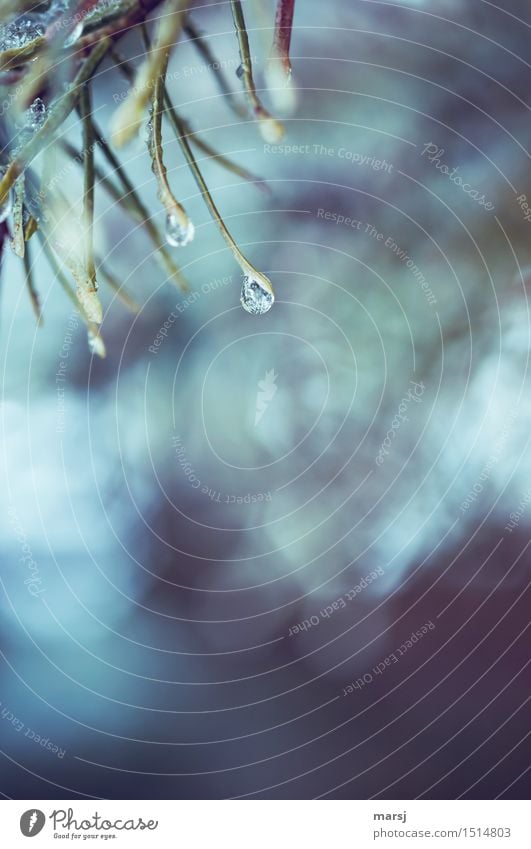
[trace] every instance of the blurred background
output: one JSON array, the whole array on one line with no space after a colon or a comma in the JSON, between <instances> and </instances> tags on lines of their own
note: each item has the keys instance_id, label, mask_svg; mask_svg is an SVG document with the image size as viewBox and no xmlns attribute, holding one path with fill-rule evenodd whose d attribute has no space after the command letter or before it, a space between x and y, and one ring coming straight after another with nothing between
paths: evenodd
<instances>
[{"instance_id":1,"label":"blurred background","mask_svg":"<svg viewBox=\"0 0 531 849\"><path fill-rule=\"evenodd\" d=\"M525 0L419 0L407 2L297 0L292 45L296 110L284 116L286 135L278 147L265 144L252 121L235 119L205 62L185 38L171 60L171 92L182 113L208 142L266 180L269 195L203 157L201 164L225 222L250 260L271 278L278 299L267 316L249 316L239 305L241 275L206 208L169 131L165 142L170 181L197 227L194 243L174 253L192 287L185 296L165 278L143 233L98 192L97 249L142 307L135 316L103 288L105 361L89 354L82 324L38 250L33 257L44 308L44 326L36 330L19 265L7 250L1 271L1 397L0 792L12 798L525 798L529 792L529 584L531 507L528 292L531 268L531 162L531 10ZM238 55L228 3L196 4L195 19L238 93ZM272 37L273 2L244 3L259 88L270 108L285 106L282 92L265 92L263 71ZM164 220L142 138L127 148L121 159L159 225ZM98 74L94 96L98 119L106 127L128 84L106 63ZM73 204L79 198L83 174L71 168L62 186ZM120 46L121 54L141 58L142 43L133 33ZM72 118L70 136L79 143L79 130Z\"/></svg>"}]
</instances>

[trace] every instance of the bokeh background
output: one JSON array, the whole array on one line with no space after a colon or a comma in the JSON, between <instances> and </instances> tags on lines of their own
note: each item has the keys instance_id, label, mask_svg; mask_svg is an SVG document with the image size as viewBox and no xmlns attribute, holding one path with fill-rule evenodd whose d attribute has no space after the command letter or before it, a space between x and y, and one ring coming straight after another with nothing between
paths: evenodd
<instances>
[{"instance_id":1,"label":"bokeh background","mask_svg":"<svg viewBox=\"0 0 531 849\"><path fill-rule=\"evenodd\" d=\"M196 240L175 254L191 284L192 296L184 296L165 279L143 234L98 193L97 248L142 307L134 316L104 288L106 361L90 356L81 323L38 251L33 259L44 306L44 327L36 330L19 265L6 253L2 267L1 376L0 792L12 798L525 798L529 791L529 586L531 502L529 372L531 227L521 195L531 198L531 9L525 0L420 0L408 2L298 0L292 46L297 109L285 117L286 135L279 150L266 146L253 122L234 118L194 45L184 39L172 59L172 93L181 111L207 140L267 180L269 195L205 159L201 163L224 219L250 259L273 280L278 302L265 317L248 316L239 306L240 273L209 215L169 132L166 146L171 182L196 224ZM238 59L229 5L196 3L195 17L238 93ZM273 3L245 2L259 89L271 38ZM122 160L158 224L164 223L142 139L126 149ZM98 119L105 127L128 84L107 63L98 74L94 96ZM63 187L74 204L81 190L81 174L71 169ZM120 48L131 57L141 56L141 42L133 33ZM174 320L160 345L156 335L173 312ZM274 107L275 92L262 92Z\"/></svg>"}]
</instances>

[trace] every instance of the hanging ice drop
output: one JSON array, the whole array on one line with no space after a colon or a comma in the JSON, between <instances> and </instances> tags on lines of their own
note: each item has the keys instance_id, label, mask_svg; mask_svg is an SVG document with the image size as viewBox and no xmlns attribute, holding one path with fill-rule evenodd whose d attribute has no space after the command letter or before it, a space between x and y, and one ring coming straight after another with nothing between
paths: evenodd
<instances>
[{"instance_id":1,"label":"hanging ice drop","mask_svg":"<svg viewBox=\"0 0 531 849\"><path fill-rule=\"evenodd\" d=\"M44 123L47 117L47 108L42 98L36 97L34 101L30 104L24 115L25 121L25 128L34 132L38 131Z\"/></svg>"},{"instance_id":2,"label":"hanging ice drop","mask_svg":"<svg viewBox=\"0 0 531 849\"><path fill-rule=\"evenodd\" d=\"M273 291L270 285L263 282L251 276L247 275L243 278L240 301L244 310L253 315L260 315L264 314L270 310L275 300Z\"/></svg>"},{"instance_id":3,"label":"hanging ice drop","mask_svg":"<svg viewBox=\"0 0 531 849\"><path fill-rule=\"evenodd\" d=\"M17 50L22 48L44 35L45 28L41 20L40 16L28 14L19 16L16 20L0 28L0 51Z\"/></svg>"},{"instance_id":4,"label":"hanging ice drop","mask_svg":"<svg viewBox=\"0 0 531 849\"><path fill-rule=\"evenodd\" d=\"M165 233L167 243L173 247L183 247L193 240L195 233L195 228L192 222L188 220L187 224L183 225L176 214L171 213L167 215Z\"/></svg>"}]
</instances>

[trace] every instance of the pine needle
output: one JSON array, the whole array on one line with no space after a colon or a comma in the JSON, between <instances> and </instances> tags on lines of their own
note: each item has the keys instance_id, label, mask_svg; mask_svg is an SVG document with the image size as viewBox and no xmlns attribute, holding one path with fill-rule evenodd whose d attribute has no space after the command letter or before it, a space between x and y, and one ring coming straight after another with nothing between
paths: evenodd
<instances>
[{"instance_id":1,"label":"pine needle","mask_svg":"<svg viewBox=\"0 0 531 849\"><path fill-rule=\"evenodd\" d=\"M164 87L164 101L166 114L171 123L180 146L209 211L221 234L231 250L235 259L240 266L244 274L260 282L265 290L274 295L271 283L268 278L251 264L242 253L225 224L216 206L196 160L187 137L186 126L175 109L165 86ZM127 62L122 62L125 74L131 73ZM149 47L149 41L145 28L142 33L144 40Z\"/></svg>"},{"instance_id":2,"label":"pine needle","mask_svg":"<svg viewBox=\"0 0 531 849\"><path fill-rule=\"evenodd\" d=\"M22 149L17 152L9 165L3 178L0 183L0 204L4 202L15 181L45 146L52 143L52 138L75 107L79 99L83 87L91 77L111 46L111 40L103 39L93 50L80 69L67 91L50 109L47 117L42 126Z\"/></svg>"},{"instance_id":3,"label":"pine needle","mask_svg":"<svg viewBox=\"0 0 531 849\"><path fill-rule=\"evenodd\" d=\"M98 264L98 273L107 285L111 288L130 311L136 314L140 312L140 306L138 303L122 284L120 284L113 274L109 271L101 260Z\"/></svg>"},{"instance_id":4,"label":"pine needle","mask_svg":"<svg viewBox=\"0 0 531 849\"><path fill-rule=\"evenodd\" d=\"M293 112L296 105L296 94L292 84L292 69L290 57L290 48L295 4L295 0L277 0L274 37L270 55L266 65L265 74L268 87L276 108L281 109L284 114Z\"/></svg>"},{"instance_id":5,"label":"pine needle","mask_svg":"<svg viewBox=\"0 0 531 849\"><path fill-rule=\"evenodd\" d=\"M23 258L25 254L24 221L25 180L25 176L23 173L15 182L14 190L13 211L12 209L13 229L11 243L12 248L14 252L18 257Z\"/></svg>"},{"instance_id":6,"label":"pine needle","mask_svg":"<svg viewBox=\"0 0 531 849\"><path fill-rule=\"evenodd\" d=\"M113 143L116 147L122 147L133 139L139 131L154 87L164 65L167 61L168 54L177 41L182 28L185 13L188 8L189 0L167 0L162 7L153 46L148 56L138 70L134 86L126 99L118 108L114 114L111 129L111 135Z\"/></svg>"},{"instance_id":7,"label":"pine needle","mask_svg":"<svg viewBox=\"0 0 531 849\"><path fill-rule=\"evenodd\" d=\"M184 27L185 34L193 41L194 45L204 60L207 66L212 69L219 91L224 97L227 104L239 118L243 118L247 117L247 111L237 100L224 72L219 61L213 53L207 40L197 27L190 17L187 17Z\"/></svg>"},{"instance_id":8,"label":"pine needle","mask_svg":"<svg viewBox=\"0 0 531 849\"><path fill-rule=\"evenodd\" d=\"M106 355L105 345L101 336L98 325L91 321L85 310L83 305L79 300L75 292L68 282L60 267L52 250L43 232L39 230L39 235L43 248L44 253L56 279L65 293L81 316L87 327L87 333L90 349L103 359Z\"/></svg>"},{"instance_id":9,"label":"pine needle","mask_svg":"<svg viewBox=\"0 0 531 849\"><path fill-rule=\"evenodd\" d=\"M173 227L180 236L181 244L185 244L193 238L194 228L184 208L178 201L173 193L169 183L167 171L163 158L162 119L164 112L164 101L165 83L169 54L168 52L159 67L159 74L153 88L151 102L151 116L148 128L148 148L151 158L153 172L157 181L159 199L166 210L168 232Z\"/></svg>"},{"instance_id":10,"label":"pine needle","mask_svg":"<svg viewBox=\"0 0 531 849\"><path fill-rule=\"evenodd\" d=\"M43 324L42 310L41 305L40 298L34 284L33 269L31 259L29 245L27 245L23 256L25 272L25 277L26 285L32 307L36 318L37 326L41 327Z\"/></svg>"},{"instance_id":11,"label":"pine needle","mask_svg":"<svg viewBox=\"0 0 531 849\"><path fill-rule=\"evenodd\" d=\"M135 215L138 222L142 224L156 250L154 256L175 285L183 291L189 291L189 286L181 271L175 263L165 245L161 235L151 219L151 215L138 194L121 163L112 149L105 140L97 125L93 122L94 135L97 143L126 193L123 204L128 208L129 213ZM118 63L123 73L133 76L132 71L125 69L124 60L112 53L113 60ZM108 189L108 180L103 184Z\"/></svg>"},{"instance_id":12,"label":"pine needle","mask_svg":"<svg viewBox=\"0 0 531 849\"><path fill-rule=\"evenodd\" d=\"M272 52L272 58L278 59L282 66L285 75L288 81L291 76L292 68L289 54L295 5L295 0L277 0L277 8L275 22L275 28Z\"/></svg>"},{"instance_id":13,"label":"pine needle","mask_svg":"<svg viewBox=\"0 0 531 849\"><path fill-rule=\"evenodd\" d=\"M94 212L94 139L92 116L92 108L89 84L83 88L80 99L80 109L82 120L83 136L84 195L83 199L84 211L85 259L87 277L94 291L97 291L96 273L94 261L93 236Z\"/></svg>"},{"instance_id":14,"label":"pine needle","mask_svg":"<svg viewBox=\"0 0 531 849\"><path fill-rule=\"evenodd\" d=\"M189 142L185 126L175 109L169 95L166 90L165 97L166 111L184 155L210 213L222 236L231 250L235 259L244 273L256 280L260 281L264 288L273 294L272 286L268 278L254 267L243 254L226 226L211 195L194 155Z\"/></svg>"},{"instance_id":15,"label":"pine needle","mask_svg":"<svg viewBox=\"0 0 531 849\"><path fill-rule=\"evenodd\" d=\"M251 109L255 118L258 122L260 131L265 141L272 144L276 143L283 137L284 129L282 123L270 115L261 102L257 94L253 76L252 63L247 32L242 8L240 0L231 0L231 6L240 54L242 83Z\"/></svg>"},{"instance_id":16,"label":"pine needle","mask_svg":"<svg viewBox=\"0 0 531 849\"><path fill-rule=\"evenodd\" d=\"M237 176L251 183L263 191L270 193L270 190L265 180L237 163L233 160L225 155L218 152L217 149L204 140L199 134L192 129L190 123L181 118L181 121L191 142L200 150L222 167Z\"/></svg>"}]
</instances>

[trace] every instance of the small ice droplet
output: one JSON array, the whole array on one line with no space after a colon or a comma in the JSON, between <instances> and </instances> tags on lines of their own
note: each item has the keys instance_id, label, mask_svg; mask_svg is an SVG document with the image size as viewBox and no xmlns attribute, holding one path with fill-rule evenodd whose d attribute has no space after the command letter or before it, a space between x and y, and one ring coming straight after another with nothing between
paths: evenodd
<instances>
[{"instance_id":1,"label":"small ice droplet","mask_svg":"<svg viewBox=\"0 0 531 849\"><path fill-rule=\"evenodd\" d=\"M240 79L243 77L244 71L243 66L240 64L237 68L235 74L236 72L236 76Z\"/></svg>"},{"instance_id":2,"label":"small ice droplet","mask_svg":"<svg viewBox=\"0 0 531 849\"><path fill-rule=\"evenodd\" d=\"M192 222L188 221L187 225L183 225L176 214L171 213L167 215L165 233L167 243L173 247L183 247L193 240L195 233L195 228Z\"/></svg>"},{"instance_id":3,"label":"small ice droplet","mask_svg":"<svg viewBox=\"0 0 531 849\"><path fill-rule=\"evenodd\" d=\"M244 310L253 315L260 315L264 314L270 310L274 302L274 293L259 281L251 276L244 276L243 280L240 300Z\"/></svg>"},{"instance_id":4,"label":"small ice droplet","mask_svg":"<svg viewBox=\"0 0 531 849\"><path fill-rule=\"evenodd\" d=\"M39 130L45 122L47 115L47 107L43 100L38 96L31 104L27 110L24 117L25 119L25 128L34 131Z\"/></svg>"},{"instance_id":5,"label":"small ice droplet","mask_svg":"<svg viewBox=\"0 0 531 849\"><path fill-rule=\"evenodd\" d=\"M69 48L76 44L82 34L83 30L83 22L79 21L71 32L69 33L64 42L64 47Z\"/></svg>"},{"instance_id":6,"label":"small ice droplet","mask_svg":"<svg viewBox=\"0 0 531 849\"><path fill-rule=\"evenodd\" d=\"M148 114L149 114L148 120L145 122L144 129L144 140L151 154L152 150L153 144L153 118L152 109L150 109Z\"/></svg>"},{"instance_id":7,"label":"small ice droplet","mask_svg":"<svg viewBox=\"0 0 531 849\"><path fill-rule=\"evenodd\" d=\"M25 15L18 18L7 25L0 28L0 50L9 50L20 49L38 38L43 36L45 28L38 16L29 15Z\"/></svg>"}]
</instances>

